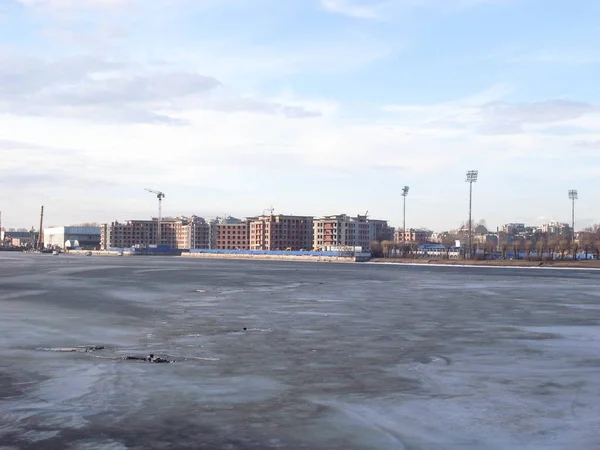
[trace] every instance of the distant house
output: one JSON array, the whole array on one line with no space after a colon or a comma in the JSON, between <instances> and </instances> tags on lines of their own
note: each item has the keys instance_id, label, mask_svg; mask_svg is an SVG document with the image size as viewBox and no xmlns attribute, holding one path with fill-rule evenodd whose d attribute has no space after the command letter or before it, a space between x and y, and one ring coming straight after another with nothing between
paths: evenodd
<instances>
[{"instance_id":1,"label":"distant house","mask_svg":"<svg viewBox=\"0 0 600 450\"><path fill-rule=\"evenodd\" d=\"M473 229L473 233L477 235L484 235L488 234L488 229L484 226L483 225L479 225Z\"/></svg>"}]
</instances>

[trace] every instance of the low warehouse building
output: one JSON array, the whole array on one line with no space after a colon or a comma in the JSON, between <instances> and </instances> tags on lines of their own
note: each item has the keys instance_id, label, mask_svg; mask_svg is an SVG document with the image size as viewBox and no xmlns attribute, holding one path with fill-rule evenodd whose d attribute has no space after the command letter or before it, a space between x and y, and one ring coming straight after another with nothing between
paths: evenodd
<instances>
[{"instance_id":1,"label":"low warehouse building","mask_svg":"<svg viewBox=\"0 0 600 450\"><path fill-rule=\"evenodd\" d=\"M100 237L101 231L100 227L91 227L69 226L67 227L57 227L44 229L44 247L49 248L74 249L80 249L91 250L100 248Z\"/></svg>"}]
</instances>

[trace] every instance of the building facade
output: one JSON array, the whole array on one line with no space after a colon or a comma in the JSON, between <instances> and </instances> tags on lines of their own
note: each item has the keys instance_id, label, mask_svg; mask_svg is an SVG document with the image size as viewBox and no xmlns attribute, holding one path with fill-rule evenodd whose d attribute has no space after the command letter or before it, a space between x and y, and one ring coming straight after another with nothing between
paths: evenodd
<instances>
[{"instance_id":1,"label":"building facade","mask_svg":"<svg viewBox=\"0 0 600 450\"><path fill-rule=\"evenodd\" d=\"M313 224L313 249L317 250L332 246L353 247L361 247L368 250L372 241L393 240L394 229L388 226L387 221L368 219L367 216L359 216L353 217L343 214L323 217L315 220Z\"/></svg>"},{"instance_id":2,"label":"building facade","mask_svg":"<svg viewBox=\"0 0 600 450\"><path fill-rule=\"evenodd\" d=\"M157 244L169 246L174 249L210 249L210 225L201 217L194 216L190 217L168 218L161 219L161 240L157 243L158 220L130 220L122 223L117 221L101 226L100 238L102 248L119 248L146 247Z\"/></svg>"},{"instance_id":3,"label":"building facade","mask_svg":"<svg viewBox=\"0 0 600 450\"><path fill-rule=\"evenodd\" d=\"M38 234L31 231L8 231L0 230L0 245L19 247L32 246L35 242L35 235Z\"/></svg>"},{"instance_id":4,"label":"building facade","mask_svg":"<svg viewBox=\"0 0 600 450\"><path fill-rule=\"evenodd\" d=\"M101 245L101 227L88 227L68 226L66 227L57 227L47 228L43 230L43 241L46 248L76 249L77 248L88 250L98 249Z\"/></svg>"},{"instance_id":5,"label":"building facade","mask_svg":"<svg viewBox=\"0 0 600 450\"><path fill-rule=\"evenodd\" d=\"M570 225L566 223L555 222L551 222L540 227L542 233L555 234L565 234L567 235L571 233L571 229Z\"/></svg>"},{"instance_id":6,"label":"building facade","mask_svg":"<svg viewBox=\"0 0 600 450\"><path fill-rule=\"evenodd\" d=\"M313 224L313 216L274 215L274 214L248 218L249 236L249 250L309 250L312 246Z\"/></svg>"},{"instance_id":7,"label":"building facade","mask_svg":"<svg viewBox=\"0 0 600 450\"><path fill-rule=\"evenodd\" d=\"M217 218L215 221L211 222L211 236L215 236L212 242L211 248L230 250L249 250L249 234L250 230L249 223L246 221L228 216L223 218Z\"/></svg>"},{"instance_id":8,"label":"building facade","mask_svg":"<svg viewBox=\"0 0 600 450\"><path fill-rule=\"evenodd\" d=\"M414 242L421 243L432 242L433 236L433 232L429 230L415 229L410 229L403 231L402 229L398 229L394 234L394 242Z\"/></svg>"},{"instance_id":9,"label":"building facade","mask_svg":"<svg viewBox=\"0 0 600 450\"><path fill-rule=\"evenodd\" d=\"M507 223L502 226L502 231L506 234L510 235L514 235L525 232L526 228L524 223Z\"/></svg>"}]
</instances>

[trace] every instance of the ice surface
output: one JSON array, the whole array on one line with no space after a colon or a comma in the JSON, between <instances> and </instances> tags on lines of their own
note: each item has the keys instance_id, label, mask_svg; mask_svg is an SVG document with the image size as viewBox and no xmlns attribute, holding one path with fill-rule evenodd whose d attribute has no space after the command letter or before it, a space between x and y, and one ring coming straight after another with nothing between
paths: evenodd
<instances>
[{"instance_id":1,"label":"ice surface","mask_svg":"<svg viewBox=\"0 0 600 450\"><path fill-rule=\"evenodd\" d=\"M491 449L600 449L600 298L597 293L598 272L578 270L335 264L206 260L153 257L112 258L0 254L0 448L55 449L197 448L218 449ZM126 355L145 356L149 353L177 361L172 365L123 360ZM85 351L86 346L104 346L103 350Z\"/></svg>"}]
</instances>

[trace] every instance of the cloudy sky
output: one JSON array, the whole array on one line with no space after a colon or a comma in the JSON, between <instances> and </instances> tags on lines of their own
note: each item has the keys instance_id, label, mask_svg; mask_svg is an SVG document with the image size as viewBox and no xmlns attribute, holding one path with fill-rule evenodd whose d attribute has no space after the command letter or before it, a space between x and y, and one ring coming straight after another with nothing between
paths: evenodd
<instances>
[{"instance_id":1,"label":"cloudy sky","mask_svg":"<svg viewBox=\"0 0 600 450\"><path fill-rule=\"evenodd\" d=\"M600 2L591 0L195 0L0 0L0 206L4 227L30 227L38 222L39 206L45 205L47 225L146 218L156 213L157 201L144 187L165 191L164 215L256 215L272 205L276 212L315 215L369 212L370 216L402 224L402 186L411 186L407 204L407 227L425 226L437 230L459 226L468 215L468 187L463 178L468 169L479 169L479 180L474 187L474 219L486 219L491 228L512 221L535 223L570 219L569 189L578 189L577 220L581 226L600 221L600 88Z\"/></svg>"}]
</instances>

